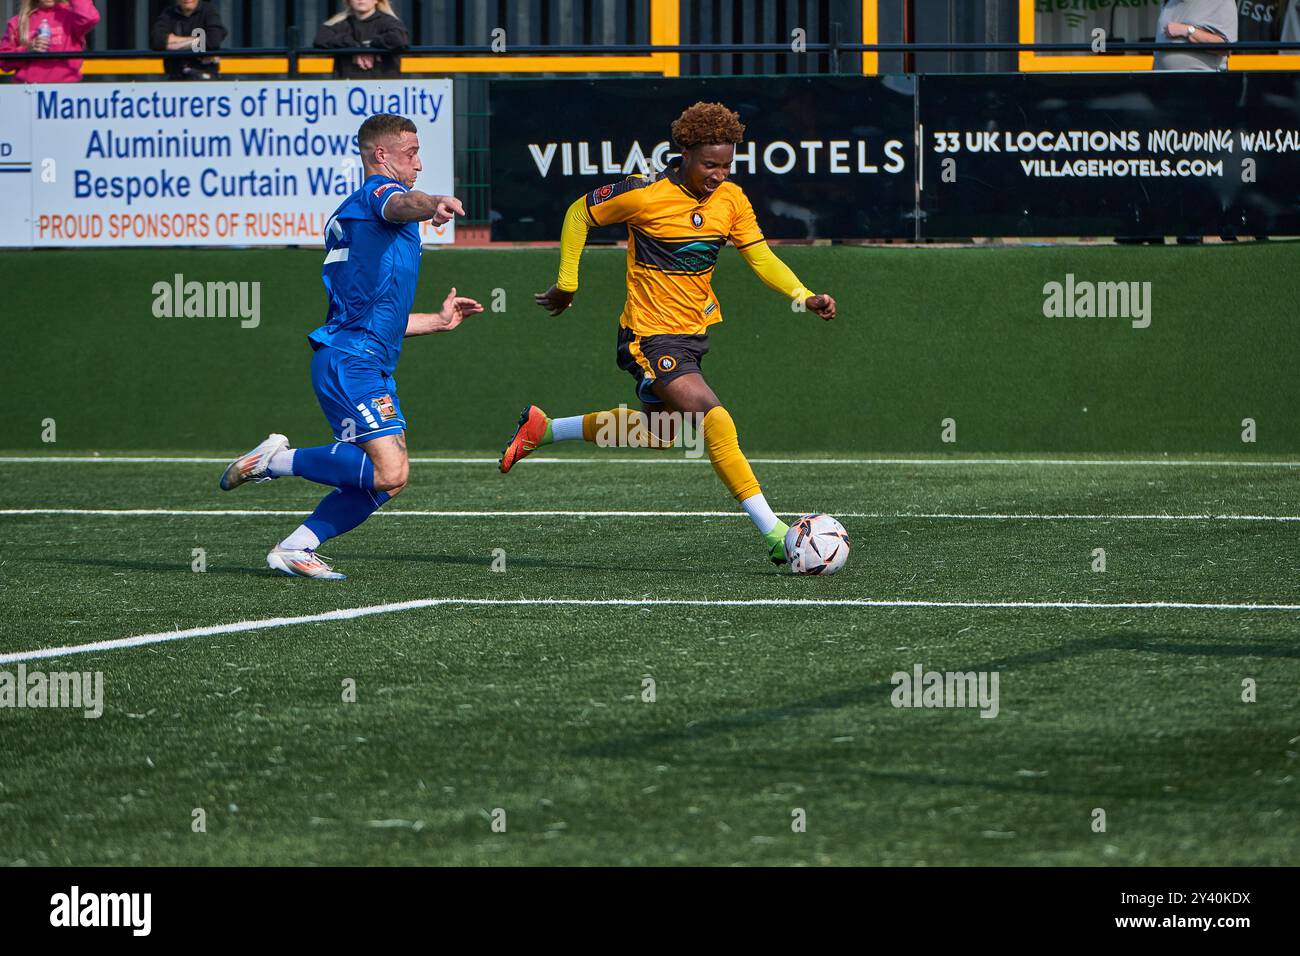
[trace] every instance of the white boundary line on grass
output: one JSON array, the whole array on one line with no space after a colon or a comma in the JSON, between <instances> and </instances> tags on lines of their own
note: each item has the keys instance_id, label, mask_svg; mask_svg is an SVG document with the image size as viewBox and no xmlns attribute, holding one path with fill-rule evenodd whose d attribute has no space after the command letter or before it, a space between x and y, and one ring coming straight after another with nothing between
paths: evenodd
<instances>
[{"instance_id":1,"label":"white boundary line on grass","mask_svg":"<svg viewBox=\"0 0 1300 956\"><path fill-rule=\"evenodd\" d=\"M837 517L860 519L988 520L997 521L1051 521L1068 520L1091 521L1232 521L1278 523L1300 522L1300 515L1211 514L1052 514L861 512L838 512ZM742 511L524 510L470 511L404 510L377 510L376 515L386 518L409 517L442 518L617 517L652 518L739 518L748 516ZM0 516L213 517L302 517L310 511L257 509L203 509L183 510L161 509L87 509L34 508L30 509L0 509ZM780 512L781 517L799 517L807 512Z\"/></svg>"},{"instance_id":2,"label":"white boundary line on grass","mask_svg":"<svg viewBox=\"0 0 1300 956\"><path fill-rule=\"evenodd\" d=\"M0 654L0 664L127 648L199 637L341 620L449 605L474 606L553 606L608 607L683 606L696 607L838 607L1012 609L1119 610L1157 609L1200 610L1300 611L1300 604L1145 602L983 602L853 599L761 599L751 600L649 599L508 599L432 598L338 610L310 615L275 618L147 634L77 645Z\"/></svg>"},{"instance_id":3,"label":"white boundary line on grass","mask_svg":"<svg viewBox=\"0 0 1300 956\"><path fill-rule=\"evenodd\" d=\"M216 635L343 620L442 606L657 607L840 607L887 608L1121 610L1146 610L1275 611L1300 612L1300 604L1151 602L1122 602L1106 603L1082 601L1041 602L1023 601L997 602L915 600L846 599L770 599L736 600L679 599L431 598L337 610L293 617L281 617L153 633L81 644L0 654L0 665L80 654L108 651Z\"/></svg>"},{"instance_id":4,"label":"white boundary line on grass","mask_svg":"<svg viewBox=\"0 0 1300 956\"><path fill-rule=\"evenodd\" d=\"M918 466L971 465L1098 466L1248 467L1300 468L1300 460L1282 461L1160 459L1106 459L920 458L772 458L750 457L750 463L777 465L914 465ZM0 456L0 464L72 463L213 464L228 464L233 458L183 457L81 456ZM527 462L532 464L709 464L708 458L693 459L674 455L659 455L652 457L528 457ZM414 457L409 460L416 464L497 464L498 458L478 457Z\"/></svg>"}]
</instances>

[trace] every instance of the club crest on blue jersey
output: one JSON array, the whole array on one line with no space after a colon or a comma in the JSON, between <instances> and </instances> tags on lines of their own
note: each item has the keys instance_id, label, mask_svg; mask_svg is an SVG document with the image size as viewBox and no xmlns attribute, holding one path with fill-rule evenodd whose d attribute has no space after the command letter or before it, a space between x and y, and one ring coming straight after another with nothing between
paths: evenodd
<instances>
[{"instance_id":1,"label":"club crest on blue jersey","mask_svg":"<svg viewBox=\"0 0 1300 956\"><path fill-rule=\"evenodd\" d=\"M384 395L374 399L371 402L381 419L387 421L396 417L396 410L393 400L390 395Z\"/></svg>"}]
</instances>

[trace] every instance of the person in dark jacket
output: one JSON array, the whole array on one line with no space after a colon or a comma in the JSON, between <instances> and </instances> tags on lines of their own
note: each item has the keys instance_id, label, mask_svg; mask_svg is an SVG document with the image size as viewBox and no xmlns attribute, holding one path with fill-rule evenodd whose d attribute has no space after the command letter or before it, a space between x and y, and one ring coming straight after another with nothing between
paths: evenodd
<instances>
[{"instance_id":1,"label":"person in dark jacket","mask_svg":"<svg viewBox=\"0 0 1300 956\"><path fill-rule=\"evenodd\" d=\"M314 46L318 48L373 48L378 52L335 56L335 76L341 78L390 77L400 75L400 57L394 52L409 46L408 30L395 14L388 0L346 0L343 11L323 23L316 36Z\"/></svg>"},{"instance_id":2,"label":"person in dark jacket","mask_svg":"<svg viewBox=\"0 0 1300 956\"><path fill-rule=\"evenodd\" d=\"M213 79L219 68L217 56L200 55L218 50L228 34L218 12L212 4L198 0L180 0L176 4L165 8L152 25L150 36L150 48L156 50L179 50L194 49L201 53L192 57L167 58L163 61L165 70L170 79Z\"/></svg>"}]
</instances>

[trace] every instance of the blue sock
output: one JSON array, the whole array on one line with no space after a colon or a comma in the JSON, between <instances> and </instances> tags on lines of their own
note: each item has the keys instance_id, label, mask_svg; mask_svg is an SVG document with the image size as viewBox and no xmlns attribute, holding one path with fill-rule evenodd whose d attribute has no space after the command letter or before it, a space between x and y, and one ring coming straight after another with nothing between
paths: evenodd
<instances>
[{"instance_id":1,"label":"blue sock","mask_svg":"<svg viewBox=\"0 0 1300 956\"><path fill-rule=\"evenodd\" d=\"M386 492L375 492L354 488L340 488L325 497L303 524L322 542L348 532L360 524L392 497Z\"/></svg>"},{"instance_id":2,"label":"blue sock","mask_svg":"<svg viewBox=\"0 0 1300 956\"><path fill-rule=\"evenodd\" d=\"M369 456L356 444L339 442L332 445L295 449L291 468L293 474L315 482L344 489L374 490L374 468Z\"/></svg>"}]
</instances>

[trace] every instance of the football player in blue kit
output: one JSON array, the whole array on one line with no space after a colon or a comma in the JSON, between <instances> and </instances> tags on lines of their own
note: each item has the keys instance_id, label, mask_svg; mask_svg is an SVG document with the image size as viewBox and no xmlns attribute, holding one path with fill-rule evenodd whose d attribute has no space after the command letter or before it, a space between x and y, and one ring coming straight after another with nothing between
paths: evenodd
<instances>
[{"instance_id":1,"label":"football player in blue kit","mask_svg":"<svg viewBox=\"0 0 1300 956\"><path fill-rule=\"evenodd\" d=\"M334 487L302 525L275 546L266 557L269 567L286 575L343 580L317 552L321 544L352 529L403 489L408 480L409 464L405 438L406 425L393 376L404 337L451 330L484 307L451 289L438 313L412 313L421 257L420 221L444 224L465 211L456 197L429 195L412 188L422 167L416 125L406 117L381 113L364 121L357 136L365 175L363 185L340 205L326 225L323 281L329 298L326 322L307 336L314 352L311 369L313 387L336 440L333 444L291 449L287 437L275 433L225 468L219 486L226 491L245 483L294 475Z\"/></svg>"}]
</instances>

